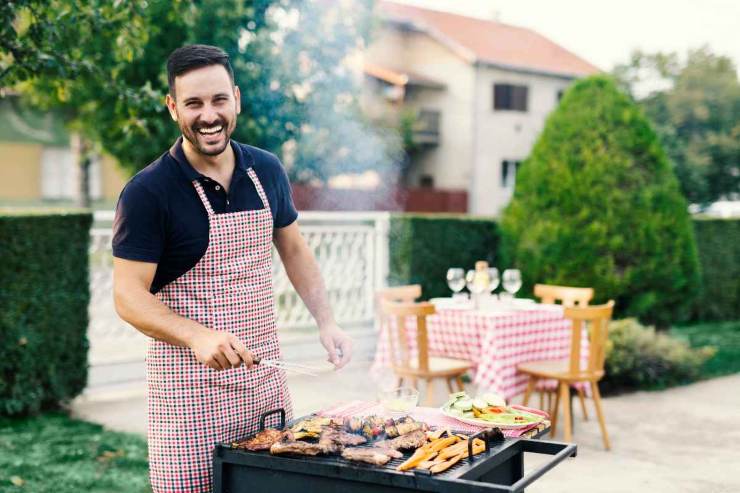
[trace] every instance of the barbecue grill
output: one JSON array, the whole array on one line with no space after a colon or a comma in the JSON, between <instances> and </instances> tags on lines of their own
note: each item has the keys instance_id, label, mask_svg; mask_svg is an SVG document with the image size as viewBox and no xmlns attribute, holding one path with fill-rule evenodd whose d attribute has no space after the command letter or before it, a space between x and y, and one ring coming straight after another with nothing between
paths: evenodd
<instances>
[{"instance_id":1,"label":"barbecue grill","mask_svg":"<svg viewBox=\"0 0 740 493\"><path fill-rule=\"evenodd\" d=\"M522 492L525 488L567 457L576 456L576 445L532 439L505 439L501 433L484 432L475 435L485 440L487 449L482 453L462 460L443 473L433 475L427 471L415 470L404 472L397 471L396 467L410 456L411 452L382 466L351 462L338 456L319 456L311 457L272 455L268 451L256 452L232 448L230 444L218 444L214 452L214 493L243 493L281 492L322 493L408 492L415 491L455 493ZM525 476L523 458L525 452L553 455L551 459ZM285 427L285 412L277 409L262 416L260 430L264 429L265 417L279 412L281 419L281 427ZM546 428L537 435L547 433Z\"/></svg>"}]
</instances>

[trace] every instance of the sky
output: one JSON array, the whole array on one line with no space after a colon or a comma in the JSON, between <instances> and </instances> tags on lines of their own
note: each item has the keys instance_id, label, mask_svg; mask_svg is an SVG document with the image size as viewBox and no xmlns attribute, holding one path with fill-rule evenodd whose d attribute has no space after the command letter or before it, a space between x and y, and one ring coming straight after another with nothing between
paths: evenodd
<instances>
[{"instance_id":1,"label":"sky","mask_svg":"<svg viewBox=\"0 0 740 493\"><path fill-rule=\"evenodd\" d=\"M648 52L661 51L675 51L684 56L688 49L708 44L714 53L729 56L740 69L740 0L579 0L395 0L393 1L491 19L495 16L499 21L533 29L604 70L611 70L615 64L627 62L631 51L638 48Z\"/></svg>"}]
</instances>

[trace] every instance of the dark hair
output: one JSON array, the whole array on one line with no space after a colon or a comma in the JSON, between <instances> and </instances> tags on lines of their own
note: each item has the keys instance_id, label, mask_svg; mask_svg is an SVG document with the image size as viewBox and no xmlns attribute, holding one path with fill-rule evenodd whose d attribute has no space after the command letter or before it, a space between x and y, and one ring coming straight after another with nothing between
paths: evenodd
<instances>
[{"instance_id":1,"label":"dark hair","mask_svg":"<svg viewBox=\"0 0 740 493\"><path fill-rule=\"evenodd\" d=\"M221 65L227 70L233 85L234 81L234 75L232 67L230 63L228 54L223 50L214 46L198 44L184 46L176 49L171 53L167 61L167 67L169 90L171 95L175 97L175 78L192 70L213 65Z\"/></svg>"}]
</instances>

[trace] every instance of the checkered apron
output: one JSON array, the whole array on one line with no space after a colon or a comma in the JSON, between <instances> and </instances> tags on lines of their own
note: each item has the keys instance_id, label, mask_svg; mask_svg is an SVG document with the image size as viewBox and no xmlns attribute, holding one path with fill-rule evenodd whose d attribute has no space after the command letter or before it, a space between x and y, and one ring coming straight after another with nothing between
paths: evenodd
<instances>
[{"instance_id":1,"label":"checkered apron","mask_svg":"<svg viewBox=\"0 0 740 493\"><path fill-rule=\"evenodd\" d=\"M254 433L258 428L260 415L268 410L283 407L291 418L292 408L284 371L257 365L248 371L245 366L223 371L216 371L197 361L190 349L176 346L157 340L150 340L147 356L148 413L148 437L151 486L155 493L194 492L210 492L212 488L212 454L216 443L233 441ZM232 332L244 342L249 350L263 358L277 359L281 357L277 334L272 283L272 258L273 218L265 192L253 169L249 168L248 173L264 205L264 209L231 213L215 214L200 183L194 180L193 185L208 214L210 229L208 246L204 255L194 267L159 291L156 296L175 312L215 330ZM276 422L267 419L268 426L277 426Z\"/></svg>"}]
</instances>

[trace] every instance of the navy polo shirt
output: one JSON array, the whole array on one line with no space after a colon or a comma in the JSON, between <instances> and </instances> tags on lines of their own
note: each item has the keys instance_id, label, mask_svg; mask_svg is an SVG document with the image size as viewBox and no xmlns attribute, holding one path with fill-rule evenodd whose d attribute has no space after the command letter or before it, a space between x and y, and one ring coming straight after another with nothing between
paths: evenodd
<instances>
[{"instance_id":1,"label":"navy polo shirt","mask_svg":"<svg viewBox=\"0 0 740 493\"><path fill-rule=\"evenodd\" d=\"M207 248L209 239L208 215L192 183L196 179L202 184L215 213L221 213L265 209L252 181L247 174L247 169L252 166L266 194L272 214L275 228L285 227L293 223L298 215L292 200L289 180L281 163L275 155L255 147L231 141L236 163L227 195L222 185L196 171L185 158L181 136L170 150L137 174L126 184L118 200L113 229L112 253L117 258L157 263L157 267L150 291L154 293L192 268L201 259Z\"/></svg>"}]
</instances>

